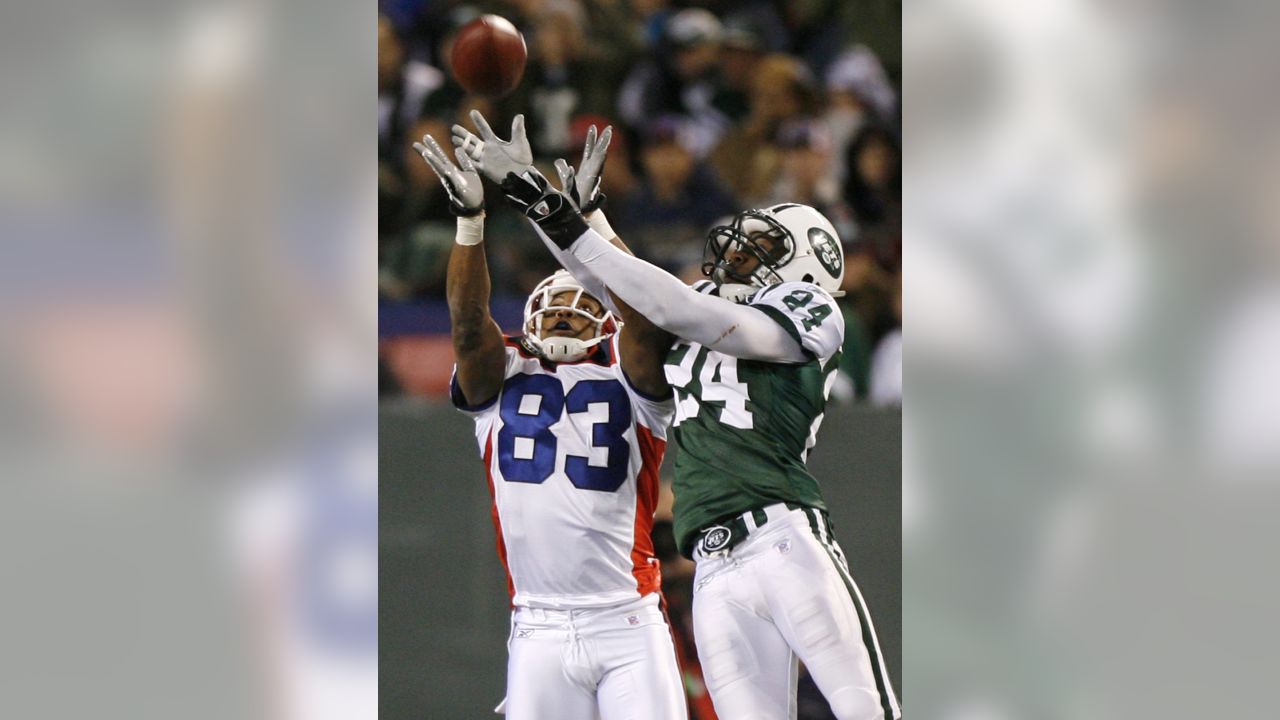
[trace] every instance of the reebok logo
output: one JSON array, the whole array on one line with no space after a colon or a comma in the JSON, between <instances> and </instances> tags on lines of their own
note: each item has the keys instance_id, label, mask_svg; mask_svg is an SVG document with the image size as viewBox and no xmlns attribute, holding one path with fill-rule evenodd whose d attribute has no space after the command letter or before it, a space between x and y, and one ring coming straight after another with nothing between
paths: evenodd
<instances>
[{"instance_id":1,"label":"reebok logo","mask_svg":"<svg viewBox=\"0 0 1280 720\"><path fill-rule=\"evenodd\" d=\"M537 214L543 216L549 215L550 209L546 201L540 202L531 209Z\"/></svg>"}]
</instances>

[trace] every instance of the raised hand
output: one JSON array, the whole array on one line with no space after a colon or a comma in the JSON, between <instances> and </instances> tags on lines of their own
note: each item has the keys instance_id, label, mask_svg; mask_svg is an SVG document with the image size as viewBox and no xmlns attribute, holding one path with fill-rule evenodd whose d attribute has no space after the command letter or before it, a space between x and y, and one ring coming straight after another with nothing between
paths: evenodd
<instances>
[{"instance_id":1,"label":"raised hand","mask_svg":"<svg viewBox=\"0 0 1280 720\"><path fill-rule=\"evenodd\" d=\"M566 249L585 232L589 226L568 195L556 189L534 167L529 167L525 172L509 174L500 186L508 200L530 220L537 224L548 237L560 248Z\"/></svg>"},{"instance_id":2,"label":"raised hand","mask_svg":"<svg viewBox=\"0 0 1280 720\"><path fill-rule=\"evenodd\" d=\"M468 156L478 170L495 183L501 183L510 174L520 175L532 166L533 155L526 133L523 114L517 115L512 124L511 140L505 141L498 138L480 112L473 109L470 115L479 132L479 137L460 125L454 125L452 129L452 142L459 151Z\"/></svg>"},{"instance_id":3,"label":"raised hand","mask_svg":"<svg viewBox=\"0 0 1280 720\"><path fill-rule=\"evenodd\" d=\"M455 215L468 217L477 215L484 211L484 196L480 177L470 157L460 150L455 153L461 169L449 160L436 140L429 135L423 135L423 142L415 142L413 146L437 175L449 196L451 210Z\"/></svg>"},{"instance_id":4,"label":"raised hand","mask_svg":"<svg viewBox=\"0 0 1280 720\"><path fill-rule=\"evenodd\" d=\"M600 190L602 170L612 135L612 127L608 125L598 139L595 125L591 125L588 131L581 162L577 171L563 159L556 160L555 166L563 189L573 200L575 204L585 215L603 206L606 197Z\"/></svg>"}]
</instances>

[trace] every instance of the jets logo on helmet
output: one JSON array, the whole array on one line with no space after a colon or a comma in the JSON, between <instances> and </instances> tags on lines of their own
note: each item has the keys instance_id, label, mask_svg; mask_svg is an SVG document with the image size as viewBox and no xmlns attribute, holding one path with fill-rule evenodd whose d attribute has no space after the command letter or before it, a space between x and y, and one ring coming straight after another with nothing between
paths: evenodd
<instances>
[{"instance_id":1,"label":"jets logo on helmet","mask_svg":"<svg viewBox=\"0 0 1280 720\"><path fill-rule=\"evenodd\" d=\"M524 310L524 344L545 359L555 362L572 362L582 358L618 328L611 314L598 299L586 292L585 288L566 271L560 270L540 282L528 298ZM566 311L573 315L588 319L593 329L592 336L587 339L549 335L544 336L543 317L548 313L556 313ZM593 314L579 305L584 297L592 299L600 309L598 314Z\"/></svg>"},{"instance_id":2,"label":"jets logo on helmet","mask_svg":"<svg viewBox=\"0 0 1280 720\"><path fill-rule=\"evenodd\" d=\"M843 250L834 227L821 213L809 206L793 203L786 203L742 212L736 216L731 224L716 226L709 232L703 272L720 287L722 297L740 299L760 288L784 282L801 281L815 284L837 297L843 294L839 289L843 279ZM746 272L740 269L743 256L755 258L758 262Z\"/></svg>"},{"instance_id":3,"label":"jets logo on helmet","mask_svg":"<svg viewBox=\"0 0 1280 720\"><path fill-rule=\"evenodd\" d=\"M815 226L808 230L809 239L818 260L831 276L842 277L843 267L843 260L842 249L833 236L820 227Z\"/></svg>"}]
</instances>

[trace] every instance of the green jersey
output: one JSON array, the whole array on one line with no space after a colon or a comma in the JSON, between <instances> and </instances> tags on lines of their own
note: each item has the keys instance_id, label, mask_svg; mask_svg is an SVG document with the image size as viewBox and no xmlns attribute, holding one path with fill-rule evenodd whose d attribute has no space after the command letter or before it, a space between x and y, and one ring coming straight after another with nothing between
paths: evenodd
<instances>
[{"instance_id":1,"label":"green jersey","mask_svg":"<svg viewBox=\"0 0 1280 720\"><path fill-rule=\"evenodd\" d=\"M673 436L676 442L674 528L677 544L683 554L690 556L699 530L729 516L783 501L826 510L818 482L806 469L807 452L813 447L837 366L845 328L840 309L828 293L812 283L790 282L768 287L746 300L788 331L806 352L807 360L796 364L739 359L690 342L677 342L668 354L664 372L675 393L676 405ZM693 286L701 292L712 292L715 286L706 282Z\"/></svg>"}]
</instances>

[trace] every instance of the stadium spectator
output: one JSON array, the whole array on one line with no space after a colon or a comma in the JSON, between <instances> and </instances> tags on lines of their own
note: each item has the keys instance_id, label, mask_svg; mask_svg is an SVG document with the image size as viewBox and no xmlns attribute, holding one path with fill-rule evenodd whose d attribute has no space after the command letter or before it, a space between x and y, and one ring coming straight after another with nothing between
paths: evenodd
<instances>
[{"instance_id":1,"label":"stadium spectator","mask_svg":"<svg viewBox=\"0 0 1280 720\"><path fill-rule=\"evenodd\" d=\"M619 89L618 104L619 117L634 131L641 131L652 118L668 115L679 117L689 147L699 159L703 157L715 146L730 122L712 103L719 83L718 64L723 28L716 16L701 8L690 8L676 13L667 21L662 40L651 57L634 69Z\"/></svg>"},{"instance_id":2,"label":"stadium spectator","mask_svg":"<svg viewBox=\"0 0 1280 720\"><path fill-rule=\"evenodd\" d=\"M665 116L653 121L645 128L640 155L644 176L633 192L624 197L616 215L619 233L637 253L661 265L674 268L701 257L706 228L718 217L734 212L733 200L709 168L697 160L685 133L687 129L676 117Z\"/></svg>"},{"instance_id":3,"label":"stadium spectator","mask_svg":"<svg viewBox=\"0 0 1280 720\"><path fill-rule=\"evenodd\" d=\"M768 205L785 202L798 202L815 208L830 220L841 238L851 238L857 233L851 212L844 202L840 188L834 179L830 159L832 144L830 133L821 122L810 120L791 122L780 129L777 144L781 152L781 171L773 187L762 204Z\"/></svg>"},{"instance_id":4,"label":"stadium spectator","mask_svg":"<svg viewBox=\"0 0 1280 720\"><path fill-rule=\"evenodd\" d=\"M383 214L380 232L387 234L401 234L410 231L421 222L429 221L454 222L448 210L447 196L429 167L425 168L411 144L425 134L447 133L449 126L444 121L428 117L416 123L402 141L403 173L390 181L383 196Z\"/></svg>"},{"instance_id":5,"label":"stadium spectator","mask_svg":"<svg viewBox=\"0 0 1280 720\"><path fill-rule=\"evenodd\" d=\"M873 354L871 363L869 399L872 404L878 406L902 405L902 328L895 328L881 340Z\"/></svg>"},{"instance_id":6,"label":"stadium spectator","mask_svg":"<svg viewBox=\"0 0 1280 720\"><path fill-rule=\"evenodd\" d=\"M845 183L847 165L844 161L850 144L862 129L869 124L889 125L895 122L897 111L897 96L878 57L865 45L858 45L840 54L825 75L826 105L823 118L832 134L832 155L837 183Z\"/></svg>"},{"instance_id":7,"label":"stadium spectator","mask_svg":"<svg viewBox=\"0 0 1280 720\"><path fill-rule=\"evenodd\" d=\"M433 173L421 171L417 152L412 147L412 139L426 133L447 132L448 126L438 120L427 118L418 123L407 134L401 151L407 160L400 175L388 173L379 178L379 287L382 294L391 297L402 298L441 293L443 289L445 262L452 244L452 229L453 219L448 210L447 197Z\"/></svg>"},{"instance_id":8,"label":"stadium spectator","mask_svg":"<svg viewBox=\"0 0 1280 720\"><path fill-rule=\"evenodd\" d=\"M440 226L450 223L435 179L421 177L421 162L406 163L405 149L425 131L445 135L452 124L472 125L466 112L474 107L499 124L509 124L515 113L525 112L538 166L552 178L551 160L576 157L589 126L614 126L615 134L601 183L614 224L640 256L679 272L687 280L699 279L707 228L733 210L787 200L811 204L831 219L846 246L845 351L834 396L867 398L871 392L873 351L899 323L892 304L901 273L901 170L896 89L872 47L876 37L848 24L858 13L829 0L793 7L775 0L705 0L694 4L661 0L505 0L500 3L438 3L404 0L385 4L379 20L379 236L380 286L384 297L431 301L439 298ZM521 29L530 48L524 81L508 96L496 101L467 94L451 77L449 57L456 31L483 12L499 12ZM554 269L518 217L493 206L486 228L497 239L489 250L495 297L526 295L533 283Z\"/></svg>"},{"instance_id":9,"label":"stadium spectator","mask_svg":"<svg viewBox=\"0 0 1280 720\"><path fill-rule=\"evenodd\" d=\"M844 279L840 289L846 294L838 299L846 324L845 340L842 349L840 371L854 382L857 398L867 398L870 386L871 355L882 337L901 325L900 314L894 311L894 295L900 285L900 273L887 271L855 242L847 240L844 244L846 265Z\"/></svg>"},{"instance_id":10,"label":"stadium spectator","mask_svg":"<svg viewBox=\"0 0 1280 720\"><path fill-rule=\"evenodd\" d=\"M779 3L790 35L790 51L799 58L817 75L821 76L841 49L845 33L840 18L841 6L851 4L844 0L808 0L804 2L791 2Z\"/></svg>"},{"instance_id":11,"label":"stadium spectator","mask_svg":"<svg viewBox=\"0 0 1280 720\"><path fill-rule=\"evenodd\" d=\"M750 113L750 89L760 60L764 57L763 42L758 31L745 23L725 26L719 62L721 82L713 99L714 106L732 123L736 124L745 120Z\"/></svg>"},{"instance_id":12,"label":"stadium spectator","mask_svg":"<svg viewBox=\"0 0 1280 720\"><path fill-rule=\"evenodd\" d=\"M751 112L746 120L727 132L711 156L711 162L722 179L729 184L735 195L746 205L757 204L766 195L780 170L781 158L776 143L778 131L785 122L812 116L817 109L817 94L811 75L800 61L782 54L771 54L758 61L751 90Z\"/></svg>"},{"instance_id":13,"label":"stadium spectator","mask_svg":"<svg viewBox=\"0 0 1280 720\"><path fill-rule=\"evenodd\" d=\"M402 125L411 124L419 115L421 96L414 102L415 93L407 91L405 72L405 53L403 45L390 18L380 14L378 21L378 46L377 59L378 81L378 123L379 159L389 157L395 153L402 135Z\"/></svg>"},{"instance_id":14,"label":"stadium spectator","mask_svg":"<svg viewBox=\"0 0 1280 720\"><path fill-rule=\"evenodd\" d=\"M901 160L897 138L883 127L873 125L865 128L857 135L847 152L848 177L845 187L845 198L854 214L858 229L856 238L858 251L867 253L886 270L895 273L900 266L901 241Z\"/></svg>"},{"instance_id":15,"label":"stadium spectator","mask_svg":"<svg viewBox=\"0 0 1280 720\"><path fill-rule=\"evenodd\" d=\"M730 29L748 28L760 42L759 49L765 53L789 53L792 46L792 34L780 6L784 4L773 0L705 0L702 4L723 19L727 35Z\"/></svg>"},{"instance_id":16,"label":"stadium spectator","mask_svg":"<svg viewBox=\"0 0 1280 720\"><path fill-rule=\"evenodd\" d=\"M598 72L599 57L590 56L584 29L585 16L580 12L571 12L557 4L535 15L530 34L529 63L514 102L506 103L526 113L530 141L536 156L551 159L568 155L581 148L572 147L570 125L572 117L583 112L606 112L612 109L613 90L608 73Z\"/></svg>"},{"instance_id":17,"label":"stadium spectator","mask_svg":"<svg viewBox=\"0 0 1280 720\"><path fill-rule=\"evenodd\" d=\"M892 312L897 324L879 341L871 358L869 399L872 404L878 406L902 405L903 396L903 382L902 311L902 283L899 275L891 305Z\"/></svg>"},{"instance_id":18,"label":"stadium spectator","mask_svg":"<svg viewBox=\"0 0 1280 720\"><path fill-rule=\"evenodd\" d=\"M663 42L663 32L670 17L673 12L670 0L631 0L628 4L630 16L630 32L645 52L651 53L656 51Z\"/></svg>"}]
</instances>

